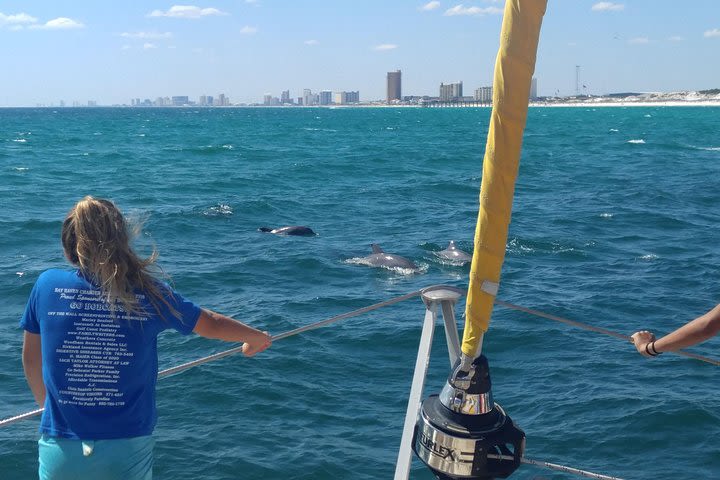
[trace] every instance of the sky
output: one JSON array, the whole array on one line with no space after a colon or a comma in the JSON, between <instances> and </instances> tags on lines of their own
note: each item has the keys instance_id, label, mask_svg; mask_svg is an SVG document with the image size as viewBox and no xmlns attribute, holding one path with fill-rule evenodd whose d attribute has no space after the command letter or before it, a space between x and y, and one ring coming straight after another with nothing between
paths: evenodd
<instances>
[{"instance_id":1,"label":"sky","mask_svg":"<svg viewBox=\"0 0 720 480\"><path fill-rule=\"evenodd\" d=\"M120 2L108 0L0 0L0 107L96 101L100 104L129 104L133 98L186 95L195 100L201 95L225 93L234 102L261 102L265 93L279 97L283 89L298 98L304 89L342 91L358 90L363 101L385 98L386 72L401 69L403 95L438 95L440 83L463 81L464 95L472 95L475 88L491 85L504 4L503 0L178 0L127 0ZM622 92L675 91L720 88L720 0L626 0L622 1L550 0L542 28L536 68L539 95L574 95L579 84L580 93L599 94Z\"/></svg>"}]
</instances>

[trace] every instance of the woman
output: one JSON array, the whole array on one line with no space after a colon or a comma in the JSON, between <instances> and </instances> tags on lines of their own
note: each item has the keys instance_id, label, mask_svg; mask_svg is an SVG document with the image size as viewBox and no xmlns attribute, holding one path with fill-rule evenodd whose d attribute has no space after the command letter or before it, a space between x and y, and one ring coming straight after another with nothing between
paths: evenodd
<instances>
[{"instance_id":1,"label":"woman","mask_svg":"<svg viewBox=\"0 0 720 480\"><path fill-rule=\"evenodd\" d=\"M683 326L657 340L654 334L645 330L636 332L631 337L639 353L647 357L654 357L666 351L670 351L679 350L702 342L714 336L720 332L720 304L703 315L689 322Z\"/></svg>"},{"instance_id":2,"label":"woman","mask_svg":"<svg viewBox=\"0 0 720 480\"><path fill-rule=\"evenodd\" d=\"M23 364L27 380L37 403L45 408L40 425L39 456L39 479L147 480L152 478L153 442L151 435L156 422L155 390L158 368L156 339L159 332L171 328L185 334L195 333L205 337L243 343L243 353L251 356L268 348L272 342L269 335L223 315L198 307L175 292L150 273L157 256L140 259L131 248L128 230L122 214L112 202L87 196L68 213L62 227L62 244L66 258L77 268L73 271L51 269L40 274L31 294L20 324L24 328Z\"/></svg>"}]
</instances>

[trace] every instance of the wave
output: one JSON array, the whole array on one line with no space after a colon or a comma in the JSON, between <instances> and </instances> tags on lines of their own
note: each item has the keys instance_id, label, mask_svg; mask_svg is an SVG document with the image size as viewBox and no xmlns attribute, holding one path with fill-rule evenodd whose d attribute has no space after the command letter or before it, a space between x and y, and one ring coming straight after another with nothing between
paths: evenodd
<instances>
[{"instance_id":1,"label":"wave","mask_svg":"<svg viewBox=\"0 0 720 480\"><path fill-rule=\"evenodd\" d=\"M303 130L308 131L330 132L337 132L337 130L336 129L324 128L317 128L307 127L303 127Z\"/></svg>"},{"instance_id":2,"label":"wave","mask_svg":"<svg viewBox=\"0 0 720 480\"><path fill-rule=\"evenodd\" d=\"M202 215L207 216L230 216L234 214L232 207L226 204L218 203L218 204L210 207L202 211Z\"/></svg>"},{"instance_id":3,"label":"wave","mask_svg":"<svg viewBox=\"0 0 720 480\"><path fill-rule=\"evenodd\" d=\"M13 142L20 143L27 143L27 139L21 138L17 139L14 139Z\"/></svg>"},{"instance_id":4,"label":"wave","mask_svg":"<svg viewBox=\"0 0 720 480\"><path fill-rule=\"evenodd\" d=\"M224 153L235 149L235 146L232 144L222 144L220 145L208 145L192 147L186 148L181 146L171 147L162 150L174 152L193 153L206 155Z\"/></svg>"},{"instance_id":5,"label":"wave","mask_svg":"<svg viewBox=\"0 0 720 480\"><path fill-rule=\"evenodd\" d=\"M688 148L696 150L709 151L720 151L720 147L703 147L691 145L687 145Z\"/></svg>"},{"instance_id":6,"label":"wave","mask_svg":"<svg viewBox=\"0 0 720 480\"><path fill-rule=\"evenodd\" d=\"M627 143L634 144L644 144L646 143L644 139L630 139L632 140L628 140Z\"/></svg>"}]
</instances>

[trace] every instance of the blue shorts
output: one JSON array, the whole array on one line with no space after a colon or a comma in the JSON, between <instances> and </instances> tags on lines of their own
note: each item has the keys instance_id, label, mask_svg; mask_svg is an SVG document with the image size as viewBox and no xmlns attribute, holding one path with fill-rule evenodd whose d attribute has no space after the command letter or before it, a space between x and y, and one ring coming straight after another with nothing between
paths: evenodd
<instances>
[{"instance_id":1,"label":"blue shorts","mask_svg":"<svg viewBox=\"0 0 720 480\"><path fill-rule=\"evenodd\" d=\"M39 480L46 480L152 480L153 454L154 439L150 436L145 436L123 439L101 440L90 441L53 437L43 434L38 442L39 446Z\"/></svg>"}]
</instances>

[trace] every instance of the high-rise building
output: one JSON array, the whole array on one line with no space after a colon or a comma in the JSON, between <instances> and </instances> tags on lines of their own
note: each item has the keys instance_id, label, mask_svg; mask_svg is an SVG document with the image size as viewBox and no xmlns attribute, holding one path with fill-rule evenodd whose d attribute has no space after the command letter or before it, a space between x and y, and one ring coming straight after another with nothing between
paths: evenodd
<instances>
[{"instance_id":1,"label":"high-rise building","mask_svg":"<svg viewBox=\"0 0 720 480\"><path fill-rule=\"evenodd\" d=\"M463 86L462 81L455 83L447 84L441 83L440 86L439 97L440 101L452 101L460 99L463 97Z\"/></svg>"},{"instance_id":2,"label":"high-rise building","mask_svg":"<svg viewBox=\"0 0 720 480\"><path fill-rule=\"evenodd\" d=\"M173 96L172 99L172 105L175 106L179 106L188 105L189 103L189 97L187 96Z\"/></svg>"},{"instance_id":3,"label":"high-rise building","mask_svg":"<svg viewBox=\"0 0 720 480\"><path fill-rule=\"evenodd\" d=\"M327 90L319 92L319 105L330 105L332 102L332 92Z\"/></svg>"},{"instance_id":4,"label":"high-rise building","mask_svg":"<svg viewBox=\"0 0 720 480\"><path fill-rule=\"evenodd\" d=\"M349 104L358 103L360 102L360 98L359 91L351 91L349 92L345 92L345 97L346 97L345 101Z\"/></svg>"},{"instance_id":5,"label":"high-rise building","mask_svg":"<svg viewBox=\"0 0 720 480\"><path fill-rule=\"evenodd\" d=\"M227 97L224 93L220 93L216 99L215 99L213 104L217 106L229 106L230 102L229 97Z\"/></svg>"},{"instance_id":6,"label":"high-rise building","mask_svg":"<svg viewBox=\"0 0 720 480\"><path fill-rule=\"evenodd\" d=\"M387 103L390 103L394 101L399 101L402 99L401 78L401 72L402 71L398 70L393 72L387 72Z\"/></svg>"},{"instance_id":7,"label":"high-rise building","mask_svg":"<svg viewBox=\"0 0 720 480\"><path fill-rule=\"evenodd\" d=\"M474 100L479 102L488 104L492 103L492 96L493 88L491 85L486 87L481 87L476 89L474 93Z\"/></svg>"},{"instance_id":8,"label":"high-rise building","mask_svg":"<svg viewBox=\"0 0 720 480\"><path fill-rule=\"evenodd\" d=\"M310 106L314 104L314 95L313 95L311 90L309 89L304 89L303 91L302 104L304 106Z\"/></svg>"},{"instance_id":9,"label":"high-rise building","mask_svg":"<svg viewBox=\"0 0 720 480\"><path fill-rule=\"evenodd\" d=\"M291 104L292 102L290 98L290 94L289 90L284 90L286 91L282 91L280 100L282 104Z\"/></svg>"},{"instance_id":10,"label":"high-rise building","mask_svg":"<svg viewBox=\"0 0 720 480\"><path fill-rule=\"evenodd\" d=\"M335 92L333 95L333 103L337 104L338 105L343 105L347 103L347 92L342 91L340 92Z\"/></svg>"}]
</instances>

